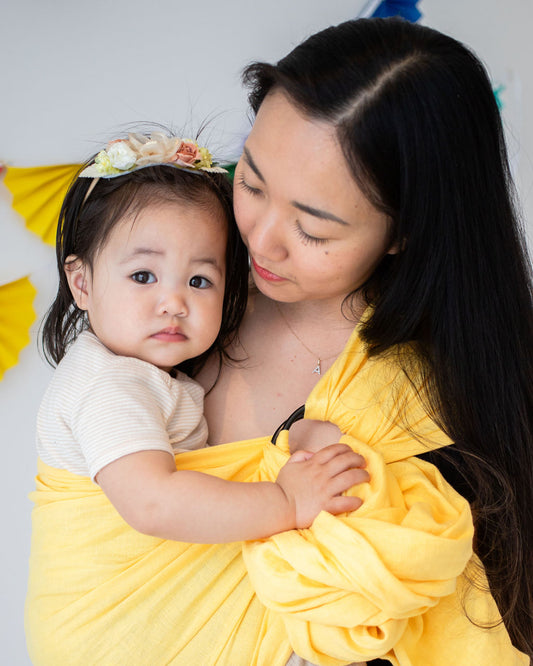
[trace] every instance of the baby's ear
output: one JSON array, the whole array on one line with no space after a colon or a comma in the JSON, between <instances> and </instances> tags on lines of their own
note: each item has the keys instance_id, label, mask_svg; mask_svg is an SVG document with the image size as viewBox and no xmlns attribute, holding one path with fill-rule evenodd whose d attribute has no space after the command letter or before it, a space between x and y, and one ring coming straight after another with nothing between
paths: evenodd
<instances>
[{"instance_id":1,"label":"baby's ear","mask_svg":"<svg viewBox=\"0 0 533 666\"><path fill-rule=\"evenodd\" d=\"M65 261L64 266L65 274L73 297L79 310L88 310L88 271L85 263L75 255L69 255Z\"/></svg>"}]
</instances>

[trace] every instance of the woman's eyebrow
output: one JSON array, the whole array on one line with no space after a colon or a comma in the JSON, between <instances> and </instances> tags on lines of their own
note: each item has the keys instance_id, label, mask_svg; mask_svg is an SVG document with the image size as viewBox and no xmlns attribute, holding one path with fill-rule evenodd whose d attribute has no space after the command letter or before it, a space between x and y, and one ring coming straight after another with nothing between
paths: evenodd
<instances>
[{"instance_id":1,"label":"woman's eyebrow","mask_svg":"<svg viewBox=\"0 0 533 666\"><path fill-rule=\"evenodd\" d=\"M349 226L348 222L329 212L319 209L294 201L290 204L303 212L322 219L334 221L344 226ZM265 179L256 164L248 148L245 146L243 149L244 158L252 170L261 181L261 182L265 183Z\"/></svg>"},{"instance_id":2,"label":"woman's eyebrow","mask_svg":"<svg viewBox=\"0 0 533 666\"><path fill-rule=\"evenodd\" d=\"M250 167L254 172L259 179L265 184L265 180L256 164L251 155L249 150L245 146L243 149L243 154L246 161Z\"/></svg>"},{"instance_id":3,"label":"woman's eyebrow","mask_svg":"<svg viewBox=\"0 0 533 666\"><path fill-rule=\"evenodd\" d=\"M330 220L338 223L344 226L349 226L349 223L342 219L332 213L319 209L312 207L306 205L295 201L291 201L291 205L303 212L321 219Z\"/></svg>"}]
</instances>

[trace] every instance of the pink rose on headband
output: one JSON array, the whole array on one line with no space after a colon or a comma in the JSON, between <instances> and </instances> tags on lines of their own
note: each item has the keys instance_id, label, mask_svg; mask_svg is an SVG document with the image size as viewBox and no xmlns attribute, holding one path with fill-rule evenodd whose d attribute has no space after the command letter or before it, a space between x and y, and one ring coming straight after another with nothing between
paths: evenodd
<instances>
[{"instance_id":1,"label":"pink rose on headband","mask_svg":"<svg viewBox=\"0 0 533 666\"><path fill-rule=\"evenodd\" d=\"M175 161L180 164L188 165L193 164L197 161L201 159L200 150L196 143L191 140L183 140L180 145L176 152Z\"/></svg>"}]
</instances>

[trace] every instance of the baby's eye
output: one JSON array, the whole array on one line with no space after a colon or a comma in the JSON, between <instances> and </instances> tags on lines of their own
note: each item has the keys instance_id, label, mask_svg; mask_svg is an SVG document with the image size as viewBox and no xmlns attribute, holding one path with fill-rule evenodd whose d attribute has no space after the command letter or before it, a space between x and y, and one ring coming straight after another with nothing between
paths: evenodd
<instances>
[{"instance_id":1,"label":"baby's eye","mask_svg":"<svg viewBox=\"0 0 533 666\"><path fill-rule=\"evenodd\" d=\"M208 278L201 276L194 276L190 279L189 283L191 287L199 289L206 289L212 286L212 282Z\"/></svg>"},{"instance_id":2,"label":"baby's eye","mask_svg":"<svg viewBox=\"0 0 533 666\"><path fill-rule=\"evenodd\" d=\"M132 280L140 284L149 284L155 282L156 278L154 274L148 271L137 271L131 275Z\"/></svg>"}]
</instances>

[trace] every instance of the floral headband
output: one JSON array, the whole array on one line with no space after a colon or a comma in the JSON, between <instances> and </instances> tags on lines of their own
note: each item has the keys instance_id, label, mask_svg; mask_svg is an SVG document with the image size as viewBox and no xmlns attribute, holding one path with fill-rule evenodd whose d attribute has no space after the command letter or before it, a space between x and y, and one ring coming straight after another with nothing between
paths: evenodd
<instances>
[{"instance_id":1,"label":"floral headband","mask_svg":"<svg viewBox=\"0 0 533 666\"><path fill-rule=\"evenodd\" d=\"M79 177L96 178L114 178L148 166L167 165L192 171L199 171L222 173L228 172L212 162L212 157L207 148L198 146L195 141L174 136L167 136L161 132L154 132L149 136L137 133L130 133L127 139L122 139L111 141L105 150L100 151L92 164L87 167L80 173Z\"/></svg>"}]
</instances>

